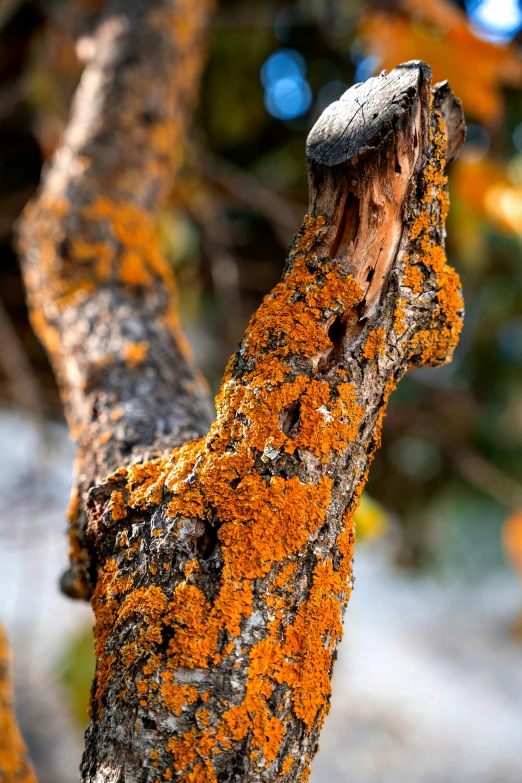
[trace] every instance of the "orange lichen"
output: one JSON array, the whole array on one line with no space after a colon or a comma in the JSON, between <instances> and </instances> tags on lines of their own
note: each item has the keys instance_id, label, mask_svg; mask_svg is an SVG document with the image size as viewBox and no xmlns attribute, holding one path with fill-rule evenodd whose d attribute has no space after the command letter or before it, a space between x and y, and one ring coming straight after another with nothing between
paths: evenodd
<instances>
[{"instance_id":1,"label":"orange lichen","mask_svg":"<svg viewBox=\"0 0 522 783\"><path fill-rule=\"evenodd\" d=\"M293 765L294 761L293 757L290 755L286 757L281 766L280 772L280 776L282 776L288 773Z\"/></svg>"},{"instance_id":2,"label":"orange lichen","mask_svg":"<svg viewBox=\"0 0 522 783\"><path fill-rule=\"evenodd\" d=\"M128 512L121 492L115 490L111 494L109 505L109 509L111 513L113 521L117 521L126 517Z\"/></svg>"},{"instance_id":3,"label":"orange lichen","mask_svg":"<svg viewBox=\"0 0 522 783\"><path fill-rule=\"evenodd\" d=\"M100 572L94 604L96 613L98 656L97 697L100 703L116 667L115 653L102 654L110 633L135 616L147 619L145 624L137 623L139 638L125 644L119 654L125 667L144 656L143 678L122 688L136 688L143 708L157 703L178 716L192 708L193 725L183 733L174 733L166 745L179 780L216 780L213 758L249 737L250 757L258 770L278 760L286 733L280 705L272 705L273 689L287 689L293 715L309 730L320 727L329 708L334 651L342 633L341 617L352 588L351 564L355 535L353 518L368 471L363 466L341 527L329 543L332 556L316 554L307 587L296 605L294 578L302 572L299 559L325 525L334 484L325 471L307 479L271 471L266 476L260 466L272 460L276 467L290 454L297 463L312 458L324 466L356 441L365 411L355 386L347 380L346 370L318 378L312 375L333 346L328 332L333 317L356 307L363 297L360 287L335 263L317 259L313 251L326 225L323 218L309 215L294 247L288 273L252 319L239 355L248 366L240 377L235 376L235 360L230 361L216 405L217 418L207 437L176 449L169 459L157 459L119 471L113 478L125 482L125 503L129 516L163 503L176 535L182 535L187 520L216 525L221 567L219 592L211 601L202 588L202 572L195 557L181 564L184 577L168 595L161 586L137 587L110 562ZM446 262L442 247L433 238L433 201L438 199L440 215L445 215L443 159L439 154L445 140L441 125L433 136L434 157L423 173L422 207L409 236L419 257L405 257L403 285L419 294L429 274L437 278L437 325L442 315L450 331L461 301L450 297L458 284ZM200 707L210 694L177 681L176 671L225 666L238 670L247 661L245 688L240 704ZM252 614L258 579L266 579L263 597L268 615L264 635L240 649L236 641ZM369 459L378 446L387 399L396 382L392 376L387 382L374 431L362 448ZM435 327L417 336L423 352L448 350L447 334ZM370 362L385 351L385 329L376 329L369 333L361 354ZM398 337L406 332L405 315L408 299L398 299L393 327ZM277 774L287 774L295 760L289 751ZM110 511L118 510L119 496L111 497ZM151 538L160 537L164 530L155 527Z\"/></svg>"},{"instance_id":4,"label":"orange lichen","mask_svg":"<svg viewBox=\"0 0 522 783\"><path fill-rule=\"evenodd\" d=\"M350 589L351 567L343 561L351 556L353 536L338 541L339 563L336 570L331 559L317 561L307 595L290 624L285 619L293 600L292 579L298 565L293 560L324 525L333 483L327 474L310 481L276 475L267 480L255 469L256 459L274 460L281 454L309 453L327 464L333 455L342 453L356 438L364 411L353 384L346 381L346 371L336 374L333 381L321 380L294 371L288 361L295 355L312 362L332 345L327 331L334 312L345 312L362 301L362 291L352 278L344 274L337 262L317 262L314 274L306 266L325 224L324 217L308 216L293 251L293 267L251 321L244 346L250 365L242 381L235 381L230 363L217 402L218 417L208 436L177 449L168 460L158 459L120 471L113 478L124 479L128 512L155 506L167 495L168 516L177 520L219 518L218 538L223 560L219 595L211 602L198 585L198 561L188 560L184 567L185 579L177 584L168 602L162 588L135 588L122 595L125 585L109 563L99 577L94 604L97 617L96 635L100 653L110 633L134 614L148 618L137 642L127 644L120 654L127 667L140 654L149 656L142 670L146 680L162 665L160 691L145 691L145 705L156 699L177 715L197 699L197 690L188 690L174 679L177 668L210 668L226 658L237 668L235 640L252 611L254 581L271 573L266 603L274 615L265 637L240 653L249 657L244 701L229 708L226 703L218 723L208 723L204 710L197 711L199 728L171 737L168 747L183 781L196 774L213 776L212 757L248 735L256 766L270 765L278 756L285 732L284 724L268 703L274 687L289 687L294 715L309 728L322 721L328 710L333 652L341 634L341 613ZM99 656L98 693L99 702L114 672L114 659ZM167 652L159 657L155 649L168 637ZM376 330L374 352L380 350L381 330ZM293 426L284 423L293 416Z\"/></svg>"},{"instance_id":5,"label":"orange lichen","mask_svg":"<svg viewBox=\"0 0 522 783\"><path fill-rule=\"evenodd\" d=\"M381 447L381 442L382 426L386 414L389 397L396 387L396 381L394 377L391 377L385 385L383 395L382 402L376 422L371 441L371 447L369 453L370 460L377 449ZM359 485L357 492L362 492L362 490L366 481L368 468L367 467L366 473Z\"/></svg>"},{"instance_id":6,"label":"orange lichen","mask_svg":"<svg viewBox=\"0 0 522 783\"><path fill-rule=\"evenodd\" d=\"M425 279L425 278L419 266L417 266L406 264L405 266L404 281L404 285L411 289L413 293L421 293Z\"/></svg>"},{"instance_id":7,"label":"orange lichen","mask_svg":"<svg viewBox=\"0 0 522 783\"><path fill-rule=\"evenodd\" d=\"M191 704L196 702L198 698L198 692L194 687L187 685L180 685L172 680L172 672L166 670L161 676L164 681L160 688L161 697L166 708L173 712L177 716L179 716L183 707L187 704Z\"/></svg>"},{"instance_id":8,"label":"orange lichen","mask_svg":"<svg viewBox=\"0 0 522 783\"><path fill-rule=\"evenodd\" d=\"M276 669L275 679L279 682L285 682L291 686L294 713L311 729L317 719L321 725L328 710L331 687L330 678L333 653L342 634L340 603L338 596L341 590L341 583L339 573L333 569L331 560L317 563L312 576L312 584L308 597L300 607L294 623L285 629L285 642L281 649L282 659Z\"/></svg>"},{"instance_id":9,"label":"orange lichen","mask_svg":"<svg viewBox=\"0 0 522 783\"><path fill-rule=\"evenodd\" d=\"M188 561L185 567L184 571L186 579L190 578L191 575L199 569L199 564L196 559L191 559L193 560Z\"/></svg>"},{"instance_id":10,"label":"orange lichen","mask_svg":"<svg viewBox=\"0 0 522 783\"><path fill-rule=\"evenodd\" d=\"M99 196L82 210L82 215L86 220L106 223L114 238L124 250L122 265L118 266L117 273L121 282L131 286L141 286L151 281L154 275L166 281L175 288L173 273L160 253L153 220L147 212L130 201L113 201L105 196Z\"/></svg>"},{"instance_id":11,"label":"orange lichen","mask_svg":"<svg viewBox=\"0 0 522 783\"><path fill-rule=\"evenodd\" d=\"M145 340L140 342L129 342L124 345L123 350L125 361L131 370L146 359L149 347L149 343Z\"/></svg>"},{"instance_id":12,"label":"orange lichen","mask_svg":"<svg viewBox=\"0 0 522 783\"><path fill-rule=\"evenodd\" d=\"M377 329L370 332L367 339L363 352L364 357L371 360L375 358L376 354L382 355L384 353L386 345L385 338L386 340L386 331L383 329Z\"/></svg>"},{"instance_id":13,"label":"orange lichen","mask_svg":"<svg viewBox=\"0 0 522 783\"><path fill-rule=\"evenodd\" d=\"M330 348L330 343L326 331L321 323L322 310L349 310L362 301L363 291L352 277L341 274L340 265L334 262L321 262L318 270L311 274L306 265L306 256L301 256L314 240L310 239L306 228L303 241L298 241L293 252L296 257L292 271L274 289L266 298L250 322L246 344L246 355L256 356L264 353L272 341L276 341L278 348L275 352L281 358L295 353L310 357ZM310 225L324 225L316 218L308 216Z\"/></svg>"},{"instance_id":14,"label":"orange lichen","mask_svg":"<svg viewBox=\"0 0 522 783\"><path fill-rule=\"evenodd\" d=\"M404 308L407 301L403 298L399 298L395 307L394 312L394 317L393 326L394 330L397 335L401 335L406 332L405 315L405 310Z\"/></svg>"},{"instance_id":15,"label":"orange lichen","mask_svg":"<svg viewBox=\"0 0 522 783\"><path fill-rule=\"evenodd\" d=\"M152 460L146 463L132 465L124 471L127 479L126 489L130 490L132 499L130 505L136 508L144 508L150 504L156 505L160 502L163 492L162 470L164 469L165 461L161 460Z\"/></svg>"},{"instance_id":16,"label":"orange lichen","mask_svg":"<svg viewBox=\"0 0 522 783\"><path fill-rule=\"evenodd\" d=\"M435 113L435 125L430 128L430 138L433 148L431 159L424 169L421 182L422 194L420 201L423 207L413 224L410 233L410 241L416 241L421 250L417 260L435 277L438 305L432 316L433 325L429 329L420 329L412 339L412 355L420 355L422 364L435 365L447 362L450 358L457 343L462 325L463 302L459 277L453 268L448 265L443 246L432 236L432 229L438 224L443 231L449 207L445 169L445 156L447 145L447 137L445 124L440 115ZM423 280L420 271L414 272L419 267L406 265L404 283L418 292ZM434 201L439 201L439 211L433 210Z\"/></svg>"}]
</instances>

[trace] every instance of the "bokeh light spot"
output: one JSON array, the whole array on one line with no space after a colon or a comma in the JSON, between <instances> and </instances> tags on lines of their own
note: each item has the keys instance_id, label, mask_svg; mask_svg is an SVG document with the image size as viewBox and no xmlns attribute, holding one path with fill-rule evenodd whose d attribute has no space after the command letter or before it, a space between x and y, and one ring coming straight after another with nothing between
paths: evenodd
<instances>
[{"instance_id":1,"label":"bokeh light spot","mask_svg":"<svg viewBox=\"0 0 522 783\"><path fill-rule=\"evenodd\" d=\"M307 81L301 75L292 75L276 80L267 90L265 94L265 105L269 113L277 119L286 120L293 119L301 116L307 112L310 107L312 100L312 91Z\"/></svg>"},{"instance_id":2,"label":"bokeh light spot","mask_svg":"<svg viewBox=\"0 0 522 783\"><path fill-rule=\"evenodd\" d=\"M263 65L260 73L261 82L266 91L269 89L279 80L290 77L304 77L306 73L306 63L304 58L297 50L285 48L281 48L270 55Z\"/></svg>"},{"instance_id":3,"label":"bokeh light spot","mask_svg":"<svg viewBox=\"0 0 522 783\"><path fill-rule=\"evenodd\" d=\"M518 0L466 0L466 6L469 17L477 33L484 38L501 43L510 41L522 26L522 12Z\"/></svg>"},{"instance_id":4,"label":"bokeh light spot","mask_svg":"<svg viewBox=\"0 0 522 783\"><path fill-rule=\"evenodd\" d=\"M515 127L512 135L512 139L515 146L518 152L522 155L522 122Z\"/></svg>"},{"instance_id":5,"label":"bokeh light spot","mask_svg":"<svg viewBox=\"0 0 522 783\"><path fill-rule=\"evenodd\" d=\"M355 75L355 82L364 82L375 74L379 66L380 62L378 57L371 55L361 60L357 65Z\"/></svg>"}]
</instances>

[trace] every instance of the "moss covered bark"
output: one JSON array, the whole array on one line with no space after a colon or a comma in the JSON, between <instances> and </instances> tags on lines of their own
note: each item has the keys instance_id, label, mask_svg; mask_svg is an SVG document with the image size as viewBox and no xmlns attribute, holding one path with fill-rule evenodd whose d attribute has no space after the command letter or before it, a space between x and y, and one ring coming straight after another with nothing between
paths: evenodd
<instances>
[{"instance_id":1,"label":"moss covered bark","mask_svg":"<svg viewBox=\"0 0 522 783\"><path fill-rule=\"evenodd\" d=\"M389 395L400 378L412 367L448 362L457 341L463 309L459 280L444 256L444 224L448 207L446 164L463 141L461 108L445 84L431 88L429 67L412 62L351 89L321 117L309 136L310 207L289 254L283 278L254 315L237 353L231 358L216 402L217 418L208 430L206 399L179 335L173 301L173 283L156 249L150 219L172 161L169 139L182 136L187 76L193 84L197 68L193 54L199 42L207 4L174 2L141 6L140 27L109 16L98 34L112 36L113 56L102 46L79 92L69 134L25 220L22 244L33 316L57 367L73 432L79 443L79 475L72 513L73 591L90 596L96 619L96 671L81 779L90 783L193 781L210 783L307 780L330 699L330 680L345 607L352 588L353 516L376 448ZM108 114L84 128L81 121L96 85ZM116 117L110 106L111 76L125 95ZM121 134L122 150L107 149L106 136L115 124ZM147 61L161 51L161 70Z\"/></svg>"}]
</instances>

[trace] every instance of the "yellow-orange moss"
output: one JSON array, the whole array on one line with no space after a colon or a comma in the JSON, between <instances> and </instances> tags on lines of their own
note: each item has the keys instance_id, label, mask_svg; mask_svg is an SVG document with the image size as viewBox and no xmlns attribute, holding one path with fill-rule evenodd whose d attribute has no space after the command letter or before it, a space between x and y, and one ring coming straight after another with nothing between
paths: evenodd
<instances>
[{"instance_id":1,"label":"yellow-orange moss","mask_svg":"<svg viewBox=\"0 0 522 783\"><path fill-rule=\"evenodd\" d=\"M294 353L309 357L327 349L330 345L326 330L321 322L324 310L348 310L362 301L363 297L362 289L351 276L344 275L336 262L319 262L317 271L311 272L306 263L312 252L314 246L319 240L326 220L321 216L307 215L293 252L294 262L291 272L283 279L265 299L249 324L246 343L246 354L257 357L266 350L272 340L278 341L278 349L273 352L281 358Z\"/></svg>"},{"instance_id":2,"label":"yellow-orange moss","mask_svg":"<svg viewBox=\"0 0 522 783\"><path fill-rule=\"evenodd\" d=\"M294 761L293 757L290 755L286 757L281 766L280 772L280 776L282 776L288 773L293 765Z\"/></svg>"},{"instance_id":3,"label":"yellow-orange moss","mask_svg":"<svg viewBox=\"0 0 522 783\"><path fill-rule=\"evenodd\" d=\"M421 293L425 279L420 267L415 265L405 264L404 285L410 288L413 293Z\"/></svg>"},{"instance_id":4,"label":"yellow-orange moss","mask_svg":"<svg viewBox=\"0 0 522 783\"><path fill-rule=\"evenodd\" d=\"M145 340L140 342L129 342L124 345L123 350L125 361L131 370L146 359L149 347L149 343Z\"/></svg>"},{"instance_id":5,"label":"yellow-orange moss","mask_svg":"<svg viewBox=\"0 0 522 783\"><path fill-rule=\"evenodd\" d=\"M120 520L126 517L128 512L127 507L124 501L123 496L121 492L115 490L111 494L109 505L109 509L113 520L116 521Z\"/></svg>"},{"instance_id":6,"label":"yellow-orange moss","mask_svg":"<svg viewBox=\"0 0 522 783\"><path fill-rule=\"evenodd\" d=\"M449 360L457 343L462 325L462 317L463 303L459 278L455 270L448 265L444 249L432 236L431 231L437 221L444 227L449 205L447 190L447 177L445 173L445 156L447 145L447 137L445 125L441 117L436 115L436 128L431 127L430 136L433 146L433 153L430 161L423 171L422 182L423 194L421 200L423 207L415 221L410 232L410 240L417 240L420 247L419 261L434 274L437 287L438 306L433 315L433 326L418 332L412 340L412 353L420 356L423 364L436 365ZM414 290L421 284L421 278L412 271L418 268L407 266L404 282ZM440 202L440 217L431 208L434 198Z\"/></svg>"},{"instance_id":7,"label":"yellow-orange moss","mask_svg":"<svg viewBox=\"0 0 522 783\"><path fill-rule=\"evenodd\" d=\"M374 359L377 354L383 355L386 345L385 341L386 337L386 331L383 329L377 329L370 332L363 350L363 356L368 359Z\"/></svg>"},{"instance_id":8,"label":"yellow-orange moss","mask_svg":"<svg viewBox=\"0 0 522 783\"><path fill-rule=\"evenodd\" d=\"M403 298L399 298L395 307L394 314L393 326L394 330L397 335L401 335L406 332L405 315L405 308L406 300Z\"/></svg>"},{"instance_id":9,"label":"yellow-orange moss","mask_svg":"<svg viewBox=\"0 0 522 783\"><path fill-rule=\"evenodd\" d=\"M255 469L257 459L272 460L285 453L296 454L305 451L328 463L334 454L341 454L356 438L364 411L353 385L340 372L332 382L293 372L289 363L292 357L314 360L332 346L327 332L333 313L348 311L362 300L361 288L334 262L313 262L318 269L312 274L307 267L326 221L309 215L293 252L293 267L251 321L244 344L244 356L251 362L243 380L235 380L230 362L217 402L217 419L208 436L177 449L168 460L155 460L120 471L117 476L126 480L127 508L139 510L158 503L167 495L169 517L180 520L216 518L221 523L218 532L223 565L218 596L211 602L198 585L199 572L193 560L184 565L185 579L178 584L168 602L160 588L131 590L114 610L114 577L101 579L99 608L114 629L134 613L147 616L147 630L140 632L140 650L150 651L143 672L146 679L160 664L172 673L179 667L205 669L236 653L235 639L240 636L242 623L252 614L254 580L270 574L270 590L265 602L273 616L265 637L241 654L248 654L248 671L243 703L229 707L225 703L219 722L206 725L205 712L198 710L198 727L169 739L174 768L186 780L196 773L213 775L212 756L249 735L254 763L260 767L277 759L286 729L268 702L276 683L290 688L293 712L310 729L316 722L321 723L328 709L332 655L341 634L341 613L350 588L351 537L337 541L341 563L336 571L331 559L316 562L308 593L290 624L286 618L292 603L296 557L324 524L331 497L332 479L325 474L310 482L274 475L267 479ZM146 705L156 698L178 713L197 696L162 675L160 690L142 695ZM296 426L286 431L282 423L290 407L299 406ZM168 628L167 655L158 661L154 651ZM374 351L380 350L381 330L376 330ZM132 646L124 652L128 662L136 654Z\"/></svg>"},{"instance_id":10,"label":"yellow-orange moss","mask_svg":"<svg viewBox=\"0 0 522 783\"><path fill-rule=\"evenodd\" d=\"M160 691L164 706L171 711L177 716L179 716L183 707L187 704L191 704L196 702L198 698L198 692L193 686L185 685L180 685L172 680L172 672L167 671L160 674L164 682L160 687Z\"/></svg>"}]
</instances>

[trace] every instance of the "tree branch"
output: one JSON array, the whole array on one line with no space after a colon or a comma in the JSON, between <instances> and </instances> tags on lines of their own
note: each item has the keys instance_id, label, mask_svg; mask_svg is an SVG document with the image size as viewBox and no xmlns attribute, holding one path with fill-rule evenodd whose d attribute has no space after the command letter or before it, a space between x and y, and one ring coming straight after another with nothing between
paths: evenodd
<instances>
[{"instance_id":1,"label":"tree branch","mask_svg":"<svg viewBox=\"0 0 522 783\"><path fill-rule=\"evenodd\" d=\"M457 274L445 263L444 242L448 198L445 163L458 152L464 133L461 109L445 83L430 90L430 70L424 63L408 63L350 90L324 113L309 136L310 210L292 246L282 280L253 316L239 350L230 361L217 402L217 418L207 435L174 448L170 455L133 465L121 449L96 464L122 463L107 477L92 467L90 475L100 480L87 494L86 542L93 584L97 665L81 780L91 783L175 780L208 783L306 780L329 703L331 674L344 610L352 585L353 516L379 436L389 394L406 370L423 364L438 365L449 360L458 338L463 307ZM100 301L100 321L109 331L115 352L128 333L112 325L119 300L102 288L102 294L89 293L86 301ZM70 318L62 323L60 354L80 367L91 352L77 341L71 361ZM142 296L133 312L150 344L156 316ZM110 413L102 429L90 414L83 418L87 441L99 449L100 433L111 432ZM126 393L128 368L120 361L111 389L118 401ZM159 369L143 396L154 421ZM183 394L171 403L184 417L191 404ZM68 380L71 410L84 410L76 401L77 385Z\"/></svg>"},{"instance_id":2,"label":"tree branch","mask_svg":"<svg viewBox=\"0 0 522 783\"><path fill-rule=\"evenodd\" d=\"M430 70L423 63L410 63L353 88L324 113L309 136L310 209L290 251L283 278L253 317L238 351L230 361L217 402L217 418L207 435L209 407L178 330L172 274L159 254L151 219L178 159L187 119L194 101L207 8L206 0L118 0L109 6L95 36L94 57L84 73L65 138L20 228L25 274L34 323L49 350L59 378L71 430L78 443L76 498L71 515L72 578L66 587L76 595L90 595L95 615L96 669L81 777L85 783L157 782L172 779L210 783L306 780L330 699L330 680L344 609L352 588L353 515L376 447L389 394L408 368L449 361L461 327L462 305L459 282L444 256L444 223L448 207L445 165L463 141L461 108L445 84L430 90Z\"/></svg>"},{"instance_id":3,"label":"tree branch","mask_svg":"<svg viewBox=\"0 0 522 783\"><path fill-rule=\"evenodd\" d=\"M195 371L178 324L174 276L159 251L153 217L181 158L185 133L196 100L211 0L115 0L109 3L93 39L93 57L83 74L64 139L45 175L37 198L27 209L20 226L20 246L33 326L49 351L61 389L71 433L79 445L70 511L71 570L62 581L63 589L71 595L86 597L91 593L93 572L84 543L86 493L96 480L119 467L169 453L175 447L206 432L212 418L206 385Z\"/></svg>"}]
</instances>

